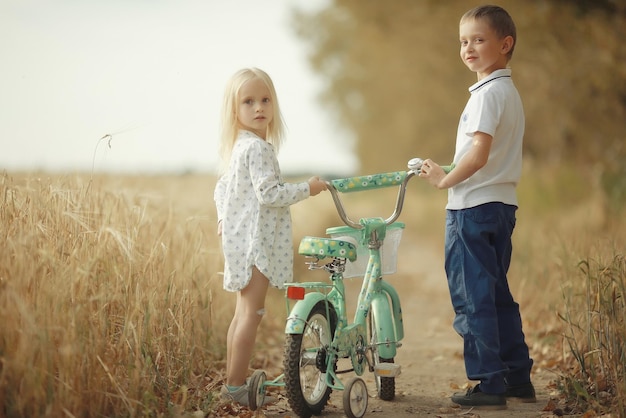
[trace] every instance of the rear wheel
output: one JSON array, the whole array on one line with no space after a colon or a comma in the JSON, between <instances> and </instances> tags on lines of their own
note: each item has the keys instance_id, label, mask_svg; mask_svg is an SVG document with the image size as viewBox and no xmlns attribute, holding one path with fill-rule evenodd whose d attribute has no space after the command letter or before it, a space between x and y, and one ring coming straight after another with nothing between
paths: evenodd
<instances>
[{"instance_id":1,"label":"rear wheel","mask_svg":"<svg viewBox=\"0 0 626 418\"><path fill-rule=\"evenodd\" d=\"M304 418L321 413L329 398L332 390L327 384L327 349L332 341L337 320L333 305L328 304L328 310L325 302L321 301L314 306L308 317L302 334L287 334L286 339L283 363L285 384L289 405L298 416Z\"/></svg>"},{"instance_id":2,"label":"rear wheel","mask_svg":"<svg viewBox=\"0 0 626 418\"><path fill-rule=\"evenodd\" d=\"M378 364L385 363L394 363L394 358L384 358L380 357L378 347L378 331L375 316L372 310L368 316L370 342L372 349L372 358L375 368ZM387 377L375 376L378 398L389 402L395 398L395 377Z\"/></svg>"}]
</instances>

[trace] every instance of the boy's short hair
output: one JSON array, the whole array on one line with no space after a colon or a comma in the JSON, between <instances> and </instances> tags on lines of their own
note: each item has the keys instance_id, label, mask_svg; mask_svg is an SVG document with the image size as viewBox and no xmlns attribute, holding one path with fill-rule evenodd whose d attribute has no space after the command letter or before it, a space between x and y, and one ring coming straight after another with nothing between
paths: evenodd
<instances>
[{"instance_id":1,"label":"boy's short hair","mask_svg":"<svg viewBox=\"0 0 626 418\"><path fill-rule=\"evenodd\" d=\"M513 44L507 55L507 60L511 60L516 42L516 27L514 21L506 10L499 6L491 5L485 5L483 6L479 6L468 11L462 16L461 21L468 19L486 19L491 28L492 28L501 39L507 36L511 36L513 39Z\"/></svg>"}]
</instances>

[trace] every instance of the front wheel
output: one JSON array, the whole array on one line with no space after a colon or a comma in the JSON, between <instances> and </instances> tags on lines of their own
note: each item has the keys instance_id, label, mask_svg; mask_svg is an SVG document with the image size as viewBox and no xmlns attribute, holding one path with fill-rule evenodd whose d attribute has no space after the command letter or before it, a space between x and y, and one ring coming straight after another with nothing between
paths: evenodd
<instances>
[{"instance_id":1,"label":"front wheel","mask_svg":"<svg viewBox=\"0 0 626 418\"><path fill-rule=\"evenodd\" d=\"M302 334L287 334L283 361L285 386L289 404L293 411L300 417L305 418L321 413L329 398L332 390L327 384L327 365L328 357L327 350L333 340L334 332L337 321L334 307L323 300L315 305L309 314Z\"/></svg>"},{"instance_id":2,"label":"front wheel","mask_svg":"<svg viewBox=\"0 0 626 418\"><path fill-rule=\"evenodd\" d=\"M369 325L371 350L373 363L375 368L382 363L394 363L394 358L384 358L380 357L378 347L378 329L374 312L370 312L368 316L368 321ZM395 398L395 377L383 377L376 375L375 378L378 398L389 402Z\"/></svg>"}]
</instances>

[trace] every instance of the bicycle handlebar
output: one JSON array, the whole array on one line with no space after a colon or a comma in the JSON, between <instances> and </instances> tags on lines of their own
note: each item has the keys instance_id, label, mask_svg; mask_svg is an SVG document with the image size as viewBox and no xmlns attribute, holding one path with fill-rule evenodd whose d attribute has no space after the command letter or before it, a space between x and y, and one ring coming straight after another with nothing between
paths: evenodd
<instances>
[{"instance_id":1,"label":"bicycle handlebar","mask_svg":"<svg viewBox=\"0 0 626 418\"><path fill-rule=\"evenodd\" d=\"M331 194L340 217L345 224L356 229L362 229L363 225L350 219L347 215L343 204L338 193L348 193L395 186L399 186L398 194L394 211L391 216L384 221L387 226L396 221L402 211L406 189L409 180L414 176L420 173L423 162L422 158L413 158L407 162L408 171L399 171L352 177L327 181L326 184ZM452 164L447 166L441 166L447 174L456 166Z\"/></svg>"},{"instance_id":2,"label":"bicycle handlebar","mask_svg":"<svg viewBox=\"0 0 626 418\"><path fill-rule=\"evenodd\" d=\"M421 171L424 161L420 158L411 158L407 164L408 171L394 171L386 173L373 174L326 181L326 185L332 196L340 218L345 224L357 229L363 229L363 225L350 219L346 213L343 203L339 197L339 193L344 193L361 192L367 190L379 189L385 187L400 186L396 202L396 206L391 216L385 220L385 225L389 226L397 220L400 215L404 201L404 196L406 192L406 186L410 179ZM442 165L443 171L448 173L454 169L455 163L448 165Z\"/></svg>"},{"instance_id":3,"label":"bicycle handlebar","mask_svg":"<svg viewBox=\"0 0 626 418\"><path fill-rule=\"evenodd\" d=\"M421 166L421 159L412 159L408 166L409 170L383 173L332 180L326 182L340 217L345 224L356 229L362 229L363 225L350 219L347 215L343 204L338 193L347 193L395 186L399 186L398 194L394 211L392 215L384 221L387 226L396 221L402 210L407 185L409 180L418 173ZM419 166L410 163L412 162L417 163L417 160L420 160Z\"/></svg>"}]
</instances>

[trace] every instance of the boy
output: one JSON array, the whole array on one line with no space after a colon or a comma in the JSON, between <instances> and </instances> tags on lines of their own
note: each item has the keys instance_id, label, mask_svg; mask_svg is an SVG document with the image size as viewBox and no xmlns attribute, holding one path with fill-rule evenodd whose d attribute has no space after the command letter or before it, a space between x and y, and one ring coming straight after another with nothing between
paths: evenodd
<instances>
[{"instance_id":1,"label":"boy","mask_svg":"<svg viewBox=\"0 0 626 418\"><path fill-rule=\"evenodd\" d=\"M521 172L522 142L524 130L524 114L521 99L511 79L511 71L507 66L512 56L516 39L516 28L508 13L498 6L481 6L468 11L460 20L460 57L467 67L477 74L478 81L468 89L471 94L458 126L453 170L446 174L439 165L428 159L423 164L420 175L438 189L448 189L445 246L445 267L451 299L455 312L454 329L464 338L464 360L468 379L481 382L464 393L456 393L450 398L454 403L464 406L491 409L506 409L507 398L536 403L535 391L530 379L532 360L524 337L519 307L510 293L507 276L512 250L511 236L515 225L515 212L517 208L516 188Z\"/></svg>"}]
</instances>

